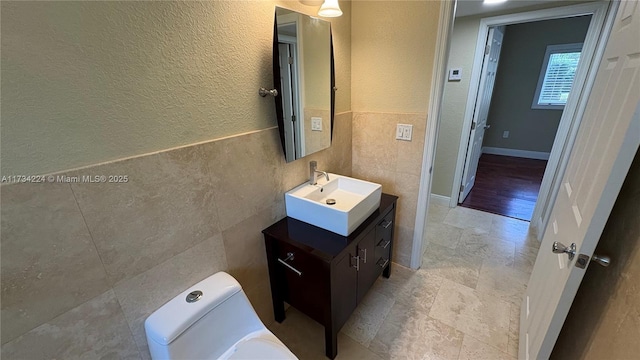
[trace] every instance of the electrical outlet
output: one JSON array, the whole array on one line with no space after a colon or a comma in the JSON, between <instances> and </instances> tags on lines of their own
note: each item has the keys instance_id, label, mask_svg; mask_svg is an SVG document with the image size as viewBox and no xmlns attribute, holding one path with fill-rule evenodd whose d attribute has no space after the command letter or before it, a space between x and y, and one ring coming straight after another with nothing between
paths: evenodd
<instances>
[{"instance_id":1,"label":"electrical outlet","mask_svg":"<svg viewBox=\"0 0 640 360\"><path fill-rule=\"evenodd\" d=\"M412 125L404 124L397 124L396 139L399 140L411 141L412 137Z\"/></svg>"},{"instance_id":2,"label":"electrical outlet","mask_svg":"<svg viewBox=\"0 0 640 360\"><path fill-rule=\"evenodd\" d=\"M314 131L322 131L322 118L320 117L311 117L311 130Z\"/></svg>"},{"instance_id":3,"label":"electrical outlet","mask_svg":"<svg viewBox=\"0 0 640 360\"><path fill-rule=\"evenodd\" d=\"M506 139L506 138L510 138L509 137L510 132L508 131L504 131L502 137Z\"/></svg>"}]
</instances>

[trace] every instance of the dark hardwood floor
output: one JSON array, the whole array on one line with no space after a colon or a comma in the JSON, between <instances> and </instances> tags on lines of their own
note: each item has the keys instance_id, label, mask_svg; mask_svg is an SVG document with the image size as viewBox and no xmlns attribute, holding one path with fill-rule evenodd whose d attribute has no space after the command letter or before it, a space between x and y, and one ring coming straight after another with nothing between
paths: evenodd
<instances>
[{"instance_id":1,"label":"dark hardwood floor","mask_svg":"<svg viewBox=\"0 0 640 360\"><path fill-rule=\"evenodd\" d=\"M524 220L530 221L533 213L547 161L486 154L481 154L474 187L464 201L461 206Z\"/></svg>"}]
</instances>

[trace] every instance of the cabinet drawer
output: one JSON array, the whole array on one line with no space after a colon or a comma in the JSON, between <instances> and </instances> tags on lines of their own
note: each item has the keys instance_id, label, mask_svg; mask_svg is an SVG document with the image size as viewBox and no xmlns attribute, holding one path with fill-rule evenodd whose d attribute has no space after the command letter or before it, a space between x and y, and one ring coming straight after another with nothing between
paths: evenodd
<instances>
[{"instance_id":1,"label":"cabinet drawer","mask_svg":"<svg viewBox=\"0 0 640 360\"><path fill-rule=\"evenodd\" d=\"M376 263L382 268L386 267L387 262L385 261L390 259L391 252L391 241L386 239L381 239L376 247L375 251L375 255Z\"/></svg>"},{"instance_id":2,"label":"cabinet drawer","mask_svg":"<svg viewBox=\"0 0 640 360\"><path fill-rule=\"evenodd\" d=\"M379 241L384 238L390 240L394 224L394 215L396 211L392 210L383 217L378 223L376 227L376 237Z\"/></svg>"},{"instance_id":3,"label":"cabinet drawer","mask_svg":"<svg viewBox=\"0 0 640 360\"><path fill-rule=\"evenodd\" d=\"M394 215L396 211L392 210L379 221L376 227L376 243L375 254L376 262L380 264L380 265L384 264L386 260L390 259L392 246L391 242L394 223Z\"/></svg>"}]
</instances>

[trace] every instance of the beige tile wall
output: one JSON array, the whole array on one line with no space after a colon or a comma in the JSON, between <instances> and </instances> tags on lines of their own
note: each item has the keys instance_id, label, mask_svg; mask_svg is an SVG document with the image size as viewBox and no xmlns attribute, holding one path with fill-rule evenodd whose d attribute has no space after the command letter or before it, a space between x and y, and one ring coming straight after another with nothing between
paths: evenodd
<instances>
[{"instance_id":1,"label":"beige tile wall","mask_svg":"<svg viewBox=\"0 0 640 360\"><path fill-rule=\"evenodd\" d=\"M308 179L308 161L317 159L320 169L351 176L352 114L348 112L336 115L334 141L329 149L288 164L284 162L277 129L269 129L71 171L58 175L127 175L130 181L119 184L56 183L38 184L1 185L1 260L2 294L1 326L2 358L149 358L143 324L146 317L164 303L193 284L218 271L226 270L238 279L264 322L269 323L273 320L264 246L261 230L285 215L283 192Z\"/></svg>"},{"instance_id":2,"label":"beige tile wall","mask_svg":"<svg viewBox=\"0 0 640 360\"><path fill-rule=\"evenodd\" d=\"M353 176L382 184L384 192L399 196L395 228L395 239L393 261L409 267L416 212L426 125L426 113L390 113L354 112L353 119ZM413 132L412 141L395 140L396 128L397 123L413 125Z\"/></svg>"}]
</instances>

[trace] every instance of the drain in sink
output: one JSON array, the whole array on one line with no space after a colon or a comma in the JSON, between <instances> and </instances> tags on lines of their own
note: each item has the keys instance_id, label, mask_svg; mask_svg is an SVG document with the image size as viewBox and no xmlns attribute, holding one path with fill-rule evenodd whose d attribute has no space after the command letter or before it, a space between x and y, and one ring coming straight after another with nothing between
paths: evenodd
<instances>
[{"instance_id":1,"label":"drain in sink","mask_svg":"<svg viewBox=\"0 0 640 360\"><path fill-rule=\"evenodd\" d=\"M336 204L336 200L334 199L327 199L326 202L326 204L330 205L334 205Z\"/></svg>"}]
</instances>

